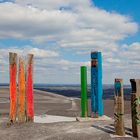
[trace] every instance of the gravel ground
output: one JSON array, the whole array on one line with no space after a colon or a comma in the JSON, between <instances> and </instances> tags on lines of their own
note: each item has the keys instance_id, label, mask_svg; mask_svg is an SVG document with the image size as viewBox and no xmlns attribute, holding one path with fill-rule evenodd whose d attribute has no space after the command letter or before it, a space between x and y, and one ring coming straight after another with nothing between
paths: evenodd
<instances>
[{"instance_id":1,"label":"gravel ground","mask_svg":"<svg viewBox=\"0 0 140 140\"><path fill-rule=\"evenodd\" d=\"M131 135L131 119L129 113L130 115L130 102L128 101L125 102L125 121L126 133L129 137L114 138L112 137L114 133L113 119L107 121L103 121L81 122L61 122L45 124L35 123L16 124L9 126L8 124L9 102L9 93L8 88L1 88L0 91L0 140L99 140L120 139L124 139L128 140L130 139L134 139ZM65 97L60 95L55 94L42 91L34 90L34 97L35 115L41 115L45 114L52 115L58 115L72 117L80 116L80 103L79 99ZM105 114L108 116L113 117L113 101L111 100L105 100L104 103L105 110ZM90 105L90 100L89 103ZM90 113L90 108L89 111Z\"/></svg>"}]
</instances>

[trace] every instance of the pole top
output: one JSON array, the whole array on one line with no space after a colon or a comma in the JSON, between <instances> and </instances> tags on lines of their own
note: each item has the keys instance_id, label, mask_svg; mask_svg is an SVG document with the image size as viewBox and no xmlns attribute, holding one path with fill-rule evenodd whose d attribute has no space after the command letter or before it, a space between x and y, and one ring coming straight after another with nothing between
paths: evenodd
<instances>
[{"instance_id":1,"label":"pole top","mask_svg":"<svg viewBox=\"0 0 140 140\"><path fill-rule=\"evenodd\" d=\"M94 59L99 59L97 58L101 57L101 52L93 51L95 52L91 52L91 58Z\"/></svg>"},{"instance_id":2,"label":"pole top","mask_svg":"<svg viewBox=\"0 0 140 140\"><path fill-rule=\"evenodd\" d=\"M140 89L139 86L140 88L140 79L130 79L132 89L132 93L137 93L135 92L139 93Z\"/></svg>"},{"instance_id":3,"label":"pole top","mask_svg":"<svg viewBox=\"0 0 140 140\"><path fill-rule=\"evenodd\" d=\"M98 52L98 51L92 51L91 54L99 53Z\"/></svg>"},{"instance_id":4,"label":"pole top","mask_svg":"<svg viewBox=\"0 0 140 140\"><path fill-rule=\"evenodd\" d=\"M91 51L91 54L95 54L100 53L102 52L96 51Z\"/></svg>"},{"instance_id":5,"label":"pole top","mask_svg":"<svg viewBox=\"0 0 140 140\"><path fill-rule=\"evenodd\" d=\"M84 66L81 66L82 69L86 69L88 67Z\"/></svg>"},{"instance_id":6,"label":"pole top","mask_svg":"<svg viewBox=\"0 0 140 140\"><path fill-rule=\"evenodd\" d=\"M115 82L123 82L123 79L121 78L115 78Z\"/></svg>"},{"instance_id":7,"label":"pole top","mask_svg":"<svg viewBox=\"0 0 140 140\"><path fill-rule=\"evenodd\" d=\"M9 63L11 64L15 64L17 61L17 53L9 52Z\"/></svg>"}]
</instances>

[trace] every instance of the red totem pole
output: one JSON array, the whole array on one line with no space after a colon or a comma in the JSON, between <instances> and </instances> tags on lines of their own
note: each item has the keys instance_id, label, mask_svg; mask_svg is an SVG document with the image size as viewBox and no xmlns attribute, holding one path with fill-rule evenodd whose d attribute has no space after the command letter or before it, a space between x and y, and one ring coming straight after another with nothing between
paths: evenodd
<instances>
[{"instance_id":1,"label":"red totem pole","mask_svg":"<svg viewBox=\"0 0 140 140\"><path fill-rule=\"evenodd\" d=\"M11 53L10 51L9 56L9 63L10 79L10 89L9 87L10 93L10 107L9 118L11 123L15 122L16 120L16 100L17 96L16 98L17 94L16 96L17 92L16 80L17 68L17 54L15 53Z\"/></svg>"}]
</instances>

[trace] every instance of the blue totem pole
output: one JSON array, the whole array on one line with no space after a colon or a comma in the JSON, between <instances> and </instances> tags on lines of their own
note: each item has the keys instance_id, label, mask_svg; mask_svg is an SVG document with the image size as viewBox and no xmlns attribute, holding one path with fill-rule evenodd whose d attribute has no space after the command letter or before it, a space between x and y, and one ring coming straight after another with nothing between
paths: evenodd
<instances>
[{"instance_id":1,"label":"blue totem pole","mask_svg":"<svg viewBox=\"0 0 140 140\"><path fill-rule=\"evenodd\" d=\"M92 112L91 117L95 117L102 116L104 113L102 97L103 92L102 89L102 57L101 52L92 52L91 55L91 110Z\"/></svg>"}]
</instances>

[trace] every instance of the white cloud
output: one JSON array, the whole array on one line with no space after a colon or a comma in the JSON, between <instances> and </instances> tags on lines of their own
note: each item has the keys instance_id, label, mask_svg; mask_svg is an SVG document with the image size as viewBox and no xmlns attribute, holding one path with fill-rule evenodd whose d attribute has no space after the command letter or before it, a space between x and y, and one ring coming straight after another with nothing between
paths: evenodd
<instances>
[{"instance_id":1,"label":"white cloud","mask_svg":"<svg viewBox=\"0 0 140 140\"><path fill-rule=\"evenodd\" d=\"M33 48L29 50L29 53L31 53L35 55L37 57L42 58L47 57L45 58L50 57L57 57L60 55L56 52L47 50L37 48Z\"/></svg>"},{"instance_id":2,"label":"white cloud","mask_svg":"<svg viewBox=\"0 0 140 140\"><path fill-rule=\"evenodd\" d=\"M108 63L121 63L121 62L117 57L116 59L112 58L109 58L105 61Z\"/></svg>"},{"instance_id":3,"label":"white cloud","mask_svg":"<svg viewBox=\"0 0 140 140\"><path fill-rule=\"evenodd\" d=\"M34 54L36 58L48 58L55 57L59 57L59 53L57 52L44 49L35 48L30 46L25 46L27 47L20 47L22 48L16 47L12 47L4 49L6 48L0 48L0 58L3 58L3 61L5 57L8 57L9 53L10 52L14 52L23 57L24 57L28 54L30 53Z\"/></svg>"},{"instance_id":4,"label":"white cloud","mask_svg":"<svg viewBox=\"0 0 140 140\"><path fill-rule=\"evenodd\" d=\"M21 3L26 3L27 5L28 1L22 1L18 0L16 4L10 3L6 3L0 4L0 20L1 18L0 27L0 38L22 38L38 40L44 41L52 40L56 40L60 46L65 47L77 47L82 46L78 43L89 44L93 46L95 45L99 46L107 42L111 42L123 39L127 36L135 33L138 29L138 25L134 22L128 17L115 13L111 13L104 10L99 9L93 6L90 6L90 1L83 2L83 0L73 1L67 0L65 1L63 0L55 3L55 1L48 1L40 0L42 1L32 0L28 2L33 4L30 6L26 6ZM70 11L64 10L60 11L59 9L62 5L69 5L76 10L68 10ZM40 4L45 6L42 11L40 8ZM37 2L38 8L33 7ZM55 5L60 6L55 10ZM46 9L51 6L51 10ZM72 42L76 45L71 44Z\"/></svg>"},{"instance_id":5,"label":"white cloud","mask_svg":"<svg viewBox=\"0 0 140 140\"><path fill-rule=\"evenodd\" d=\"M73 22L75 22L75 20L70 13L63 13L60 11L55 11L40 10L36 8L30 7L25 6L27 7L20 6L16 4L8 3L2 3L4 4L0 4L0 20L1 18L0 27L0 37L3 38L11 37L12 38L30 38L43 37L50 38L55 34L60 34L68 32L72 27L73 29Z\"/></svg>"},{"instance_id":6,"label":"white cloud","mask_svg":"<svg viewBox=\"0 0 140 140\"><path fill-rule=\"evenodd\" d=\"M25 1L21 0L16 0L15 2L17 3L25 6L26 5L32 5L30 6L36 7L42 9L52 10L56 9L57 10L61 8L59 7L70 7L74 8L81 7L89 7L91 4L89 0L38 0L40 1L36 0L23 0Z\"/></svg>"}]
</instances>

